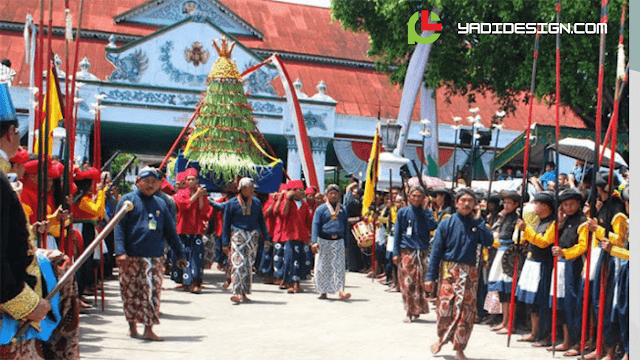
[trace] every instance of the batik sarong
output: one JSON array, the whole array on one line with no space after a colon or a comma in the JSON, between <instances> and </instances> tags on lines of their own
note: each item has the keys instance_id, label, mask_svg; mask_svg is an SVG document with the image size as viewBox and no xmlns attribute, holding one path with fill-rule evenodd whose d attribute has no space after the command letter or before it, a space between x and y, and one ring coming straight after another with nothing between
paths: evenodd
<instances>
[{"instance_id":1,"label":"batik sarong","mask_svg":"<svg viewBox=\"0 0 640 360\"><path fill-rule=\"evenodd\" d=\"M446 261L441 264L441 270L439 280L440 285L438 293L438 302L436 311L437 317L437 332L441 345L451 341L453 345L454 350L464 350L470 337L475 322L477 309L476 304L476 297L478 282L478 271L477 266Z\"/></svg>"},{"instance_id":2,"label":"batik sarong","mask_svg":"<svg viewBox=\"0 0 640 360\"><path fill-rule=\"evenodd\" d=\"M188 235L179 235L184 245L187 261L187 265L182 272L182 284L185 286L198 285L202 284L203 264L204 246L201 235L194 234Z\"/></svg>"},{"instance_id":3,"label":"batik sarong","mask_svg":"<svg viewBox=\"0 0 640 360\"><path fill-rule=\"evenodd\" d=\"M295 240L290 240L284 243L284 256L283 279L283 283L292 284L306 279L309 270L307 269L306 261L305 248L308 248L308 244Z\"/></svg>"},{"instance_id":4,"label":"batik sarong","mask_svg":"<svg viewBox=\"0 0 640 360\"><path fill-rule=\"evenodd\" d=\"M400 249L400 254L398 264L398 281L404 304L404 308L409 315L417 316L421 314L425 314L429 312L427 296L424 286L424 277L428 268L428 261L427 250L413 249Z\"/></svg>"},{"instance_id":5,"label":"batik sarong","mask_svg":"<svg viewBox=\"0 0 640 360\"><path fill-rule=\"evenodd\" d=\"M275 243L273 243L269 246L264 246L262 253L258 270L261 274L266 276L273 275L273 261L274 247Z\"/></svg>"},{"instance_id":6,"label":"batik sarong","mask_svg":"<svg viewBox=\"0 0 640 360\"><path fill-rule=\"evenodd\" d=\"M139 323L149 326L160 323L159 318L160 294L162 286L163 274L163 268L162 257L154 258L126 257L124 261L120 264L119 273L119 279L125 317L128 323Z\"/></svg>"},{"instance_id":7,"label":"batik sarong","mask_svg":"<svg viewBox=\"0 0 640 360\"><path fill-rule=\"evenodd\" d=\"M239 229L233 229L231 232L231 250L229 260L231 267L231 292L235 295L251 294L252 274L252 267L255 260L259 233L257 230L250 231Z\"/></svg>"},{"instance_id":8,"label":"batik sarong","mask_svg":"<svg viewBox=\"0 0 640 360\"><path fill-rule=\"evenodd\" d=\"M329 240L318 238L319 251L316 255L315 264L315 277L316 291L321 294L332 293L344 290L345 284L345 256L344 241L341 239L333 240Z\"/></svg>"},{"instance_id":9,"label":"batik sarong","mask_svg":"<svg viewBox=\"0 0 640 360\"><path fill-rule=\"evenodd\" d=\"M211 267L215 260L215 255L216 247L214 235L203 235L202 239L203 243L203 268L211 269Z\"/></svg>"},{"instance_id":10,"label":"batik sarong","mask_svg":"<svg viewBox=\"0 0 640 360\"><path fill-rule=\"evenodd\" d=\"M276 279L283 279L284 275L284 243L277 242L273 244L273 274Z\"/></svg>"},{"instance_id":11,"label":"batik sarong","mask_svg":"<svg viewBox=\"0 0 640 360\"><path fill-rule=\"evenodd\" d=\"M66 285L61 288L59 302L61 320L56 328L47 342L43 342L35 339L10 343L4 346L0 346L0 359L57 359L72 360L79 359L79 310L77 296L77 285L75 281L69 281ZM70 266L69 258L58 251L42 250L38 251L45 251L45 255L50 262L56 278L61 279Z\"/></svg>"}]
</instances>

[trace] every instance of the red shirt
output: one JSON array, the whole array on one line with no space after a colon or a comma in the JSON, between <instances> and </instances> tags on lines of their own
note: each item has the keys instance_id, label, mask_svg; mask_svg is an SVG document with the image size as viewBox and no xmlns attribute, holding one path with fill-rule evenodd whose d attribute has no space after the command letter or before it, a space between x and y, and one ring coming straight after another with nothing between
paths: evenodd
<instances>
[{"instance_id":1,"label":"red shirt","mask_svg":"<svg viewBox=\"0 0 640 360\"><path fill-rule=\"evenodd\" d=\"M31 215L28 220L30 224L37 222L37 216L38 194L37 184L31 181L24 177L21 181L22 181L23 185L23 189L20 198L22 204L26 205L31 208ZM52 209L54 209L53 192L51 191L47 197L47 214L44 215L49 215L52 213Z\"/></svg>"},{"instance_id":2,"label":"red shirt","mask_svg":"<svg viewBox=\"0 0 640 360\"><path fill-rule=\"evenodd\" d=\"M191 194L190 189L181 189L174 196L178 210L177 217L177 224L176 229L178 234L202 234L204 230L204 221L209 221L211 214L211 207L206 197L203 206L200 210L199 207L199 200L192 203L190 202Z\"/></svg>"},{"instance_id":3,"label":"red shirt","mask_svg":"<svg viewBox=\"0 0 640 360\"><path fill-rule=\"evenodd\" d=\"M302 201L302 205L299 210L295 200L289 200L289 213L285 216L284 210L287 200L284 200L279 210L279 216L281 224L281 237L280 242L284 242L290 240L297 240L306 243L309 241L310 233L310 227L311 219L309 206L306 201Z\"/></svg>"},{"instance_id":4,"label":"red shirt","mask_svg":"<svg viewBox=\"0 0 640 360\"><path fill-rule=\"evenodd\" d=\"M277 242L275 239L275 233L276 221L277 217L274 209L272 209L271 215L267 215L267 210L270 206L275 205L274 197L270 195L268 199L263 206L263 211L265 219L267 230L273 241Z\"/></svg>"},{"instance_id":5,"label":"red shirt","mask_svg":"<svg viewBox=\"0 0 640 360\"><path fill-rule=\"evenodd\" d=\"M216 237L221 237L222 233L224 212L223 211L219 211L212 208L212 217L210 217L215 219L215 225ZM226 197L222 197L219 199L215 201L218 203L222 203L227 202L230 198Z\"/></svg>"}]
</instances>

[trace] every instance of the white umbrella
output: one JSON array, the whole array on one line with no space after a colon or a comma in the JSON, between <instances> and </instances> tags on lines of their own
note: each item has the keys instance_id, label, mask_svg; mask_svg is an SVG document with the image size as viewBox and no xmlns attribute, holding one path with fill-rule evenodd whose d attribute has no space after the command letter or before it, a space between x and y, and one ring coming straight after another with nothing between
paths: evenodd
<instances>
[{"instance_id":1,"label":"white umbrella","mask_svg":"<svg viewBox=\"0 0 640 360\"><path fill-rule=\"evenodd\" d=\"M559 141L559 143L550 145L550 148L556 150L561 154L576 159L582 160L589 163L593 163L593 155L595 147L594 141L587 139L566 138ZM616 152L614 159L614 164L616 168L623 166L628 167L628 165L620 154ZM609 164L611 156L611 152L609 148L606 148L604 153L602 166L609 167ZM603 147L600 145L600 154Z\"/></svg>"}]
</instances>

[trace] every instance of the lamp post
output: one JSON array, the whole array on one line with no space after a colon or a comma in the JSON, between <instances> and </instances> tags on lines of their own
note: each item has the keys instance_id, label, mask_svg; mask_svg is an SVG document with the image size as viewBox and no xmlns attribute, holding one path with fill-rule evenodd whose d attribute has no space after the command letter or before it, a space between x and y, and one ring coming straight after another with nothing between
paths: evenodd
<instances>
[{"instance_id":1,"label":"lamp post","mask_svg":"<svg viewBox=\"0 0 640 360\"><path fill-rule=\"evenodd\" d=\"M497 131L496 136L496 140L493 153L493 159L491 165L491 171L488 190L488 196L490 196L492 188L492 183L494 179L495 165L495 161L497 153L498 144L500 131L504 124L502 123L503 119L506 114L503 110L495 113L496 116L492 122L492 128L495 128Z\"/></svg>"},{"instance_id":2,"label":"lamp post","mask_svg":"<svg viewBox=\"0 0 640 360\"><path fill-rule=\"evenodd\" d=\"M457 186L457 176L458 174L456 166L457 154L457 148L458 132L460 128L459 122L463 119L460 117L453 117L453 120L455 125L451 125L451 128L455 131L454 140L454 160L453 165L452 188L453 191L455 183Z\"/></svg>"},{"instance_id":3,"label":"lamp post","mask_svg":"<svg viewBox=\"0 0 640 360\"><path fill-rule=\"evenodd\" d=\"M469 185L470 187L474 179L476 145L477 139L481 138L478 132L478 128L482 126L481 123L481 118L479 114L477 115L475 114L479 111L479 107L469 109L473 116L466 117L472 125L473 129L471 158L471 177Z\"/></svg>"},{"instance_id":4,"label":"lamp post","mask_svg":"<svg viewBox=\"0 0 640 360\"><path fill-rule=\"evenodd\" d=\"M426 143L426 139L431 138L432 134L431 130L427 127L431 124L431 121L425 118L420 121L423 126L423 130L419 132L422 137L422 143L423 147L422 148L423 158L421 162L420 174L418 176L422 177L421 176L423 175L423 171L424 163L428 161L426 157L426 149L427 145Z\"/></svg>"},{"instance_id":5,"label":"lamp post","mask_svg":"<svg viewBox=\"0 0 640 360\"><path fill-rule=\"evenodd\" d=\"M397 144L402 127L403 126L392 120L387 120L380 124L380 139L385 151L380 153L379 162L379 177L378 181L381 183L389 183L393 186L402 186L402 179L400 173L400 168L409 163L408 159L392 154Z\"/></svg>"}]
</instances>

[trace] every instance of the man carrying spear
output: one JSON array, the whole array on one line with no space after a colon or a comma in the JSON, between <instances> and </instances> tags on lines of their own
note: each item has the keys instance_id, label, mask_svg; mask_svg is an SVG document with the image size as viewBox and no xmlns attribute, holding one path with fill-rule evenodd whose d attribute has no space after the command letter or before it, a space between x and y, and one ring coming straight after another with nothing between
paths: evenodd
<instances>
[{"instance_id":1,"label":"man carrying spear","mask_svg":"<svg viewBox=\"0 0 640 360\"><path fill-rule=\"evenodd\" d=\"M116 213L126 201L131 201L134 206L133 210L126 214L116 226L115 231L116 262L119 268L119 279L125 316L129 325L129 337L138 338L137 323L145 324L145 331L140 338L155 341L164 340L155 334L152 329L155 324L159 324L160 293L162 288L163 271L164 239L166 239L178 258L177 265L182 267L186 266L185 249L176 231L175 223L171 214L164 201L154 194L160 187L161 182L159 172L155 168L145 167L139 172L136 184L137 190L123 196L117 206Z\"/></svg>"},{"instance_id":2,"label":"man carrying spear","mask_svg":"<svg viewBox=\"0 0 640 360\"><path fill-rule=\"evenodd\" d=\"M27 220L21 203L5 175L10 166L8 160L15 155L20 141L17 121L6 85L0 84L0 148L0 264L1 270L0 311L19 321L27 321L31 324L39 326L41 321L51 321L46 314L52 310L50 302L42 298L42 283L39 279L41 272L36 257L44 255L50 263L57 279L68 269L69 259L58 252L36 250L34 243L30 241L30 237ZM41 341L31 337L12 342L15 332L2 341L0 352L0 359L79 359L79 350L78 346L79 334L78 309L76 303L76 289L72 281L61 289L59 304L59 316L65 320L64 327L55 322L53 333L49 333L48 341ZM34 223L34 231L46 231L46 223ZM2 335L7 335L3 327Z\"/></svg>"}]
</instances>

